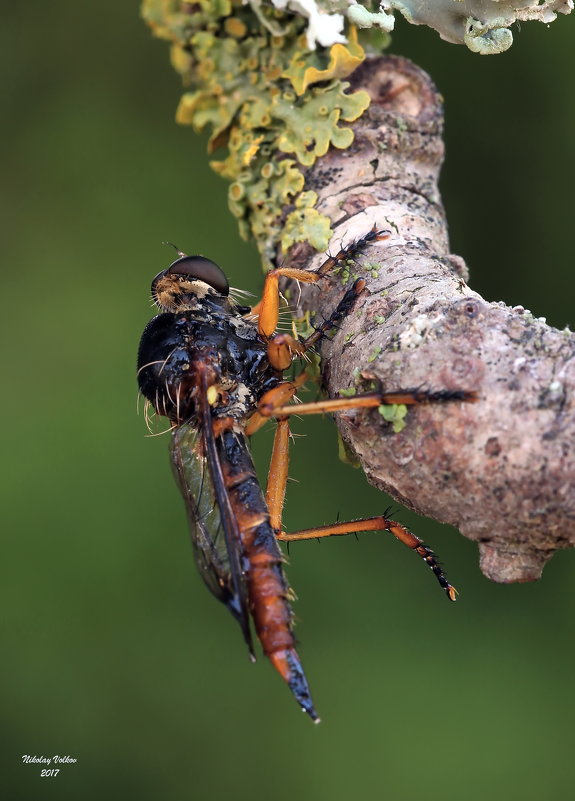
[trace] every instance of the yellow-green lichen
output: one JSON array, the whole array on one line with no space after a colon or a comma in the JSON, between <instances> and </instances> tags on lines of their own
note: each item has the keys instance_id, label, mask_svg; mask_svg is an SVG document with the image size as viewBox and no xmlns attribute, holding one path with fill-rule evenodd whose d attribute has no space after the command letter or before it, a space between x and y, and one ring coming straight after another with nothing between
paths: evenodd
<instances>
[{"instance_id":1,"label":"yellow-green lichen","mask_svg":"<svg viewBox=\"0 0 575 801\"><path fill-rule=\"evenodd\" d=\"M304 191L303 167L309 167L331 147L348 148L353 140L353 130L344 124L356 120L370 104L366 91L348 93L349 84L343 81L363 60L364 52L352 27L347 33L349 42L311 51L305 33L305 20L258 3L258 13L240 0L198 0L188 3L177 0L144 0L142 14L156 35L171 42L171 61L187 86L176 113L177 122L210 132L209 153L228 149L210 166L229 182L229 209L237 217L242 237L254 236L266 268L273 264L278 243L284 253L296 242L307 242L318 250L326 250L331 233L330 220L316 209L317 195L312 191Z\"/></svg>"},{"instance_id":2,"label":"yellow-green lichen","mask_svg":"<svg viewBox=\"0 0 575 801\"><path fill-rule=\"evenodd\" d=\"M381 415L386 421L391 423L394 433L399 433L405 428L406 424L405 418L408 411L407 406L403 404L383 405L378 407L378 410Z\"/></svg>"},{"instance_id":3,"label":"yellow-green lichen","mask_svg":"<svg viewBox=\"0 0 575 801\"><path fill-rule=\"evenodd\" d=\"M364 59L364 52L362 47L358 44L356 30L351 28L348 45L338 43L334 44L329 51L330 60L328 66L322 69L321 64L323 60L321 51L303 52L296 51L292 57L288 67L283 73L283 77L289 78L293 88L298 96L303 94L310 85L319 82L348 77Z\"/></svg>"},{"instance_id":4,"label":"yellow-green lichen","mask_svg":"<svg viewBox=\"0 0 575 801\"><path fill-rule=\"evenodd\" d=\"M356 469L361 466L361 462L357 456L343 439L338 430L338 457L343 463L347 464Z\"/></svg>"}]
</instances>

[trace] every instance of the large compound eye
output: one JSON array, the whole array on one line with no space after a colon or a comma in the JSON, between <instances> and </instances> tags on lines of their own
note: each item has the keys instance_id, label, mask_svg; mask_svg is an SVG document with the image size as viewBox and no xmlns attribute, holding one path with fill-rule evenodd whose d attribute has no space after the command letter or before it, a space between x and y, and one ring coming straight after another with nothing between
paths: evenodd
<instances>
[{"instance_id":1,"label":"large compound eye","mask_svg":"<svg viewBox=\"0 0 575 801\"><path fill-rule=\"evenodd\" d=\"M202 256L184 256L171 264L169 268L165 271L165 275L180 275L206 283L214 289L220 294L226 296L229 294L229 283L224 273L218 265L212 261Z\"/></svg>"}]
</instances>

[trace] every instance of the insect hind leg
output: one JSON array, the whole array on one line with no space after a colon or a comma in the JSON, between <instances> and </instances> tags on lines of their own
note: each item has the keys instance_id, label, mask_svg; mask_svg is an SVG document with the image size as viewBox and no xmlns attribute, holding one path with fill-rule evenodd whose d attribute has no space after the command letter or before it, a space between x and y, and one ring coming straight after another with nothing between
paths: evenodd
<instances>
[{"instance_id":1,"label":"insect hind leg","mask_svg":"<svg viewBox=\"0 0 575 801\"><path fill-rule=\"evenodd\" d=\"M433 550L402 524L389 518L385 515L367 518L308 529L293 533L282 532L277 535L277 539L288 543L311 539L317 539L332 536L338 536L371 531L388 531L397 539L420 556L431 569L440 585L445 592L449 600L455 601L457 594L455 587L449 583L439 563Z\"/></svg>"}]
</instances>

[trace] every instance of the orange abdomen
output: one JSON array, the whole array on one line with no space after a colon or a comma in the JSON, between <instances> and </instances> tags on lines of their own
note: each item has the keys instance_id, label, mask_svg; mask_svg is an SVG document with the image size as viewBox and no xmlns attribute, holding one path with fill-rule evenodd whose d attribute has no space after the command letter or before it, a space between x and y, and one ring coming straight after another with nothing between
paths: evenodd
<instances>
[{"instance_id":1,"label":"orange abdomen","mask_svg":"<svg viewBox=\"0 0 575 801\"><path fill-rule=\"evenodd\" d=\"M313 719L317 719L313 706L307 681L296 650L292 627L293 614L288 601L289 588L282 569L283 558L269 520L269 514L248 448L245 435L227 429L216 439L225 485L240 533L243 558L242 567L246 576L249 596L250 610L258 638L265 653L288 684L301 706Z\"/></svg>"}]
</instances>

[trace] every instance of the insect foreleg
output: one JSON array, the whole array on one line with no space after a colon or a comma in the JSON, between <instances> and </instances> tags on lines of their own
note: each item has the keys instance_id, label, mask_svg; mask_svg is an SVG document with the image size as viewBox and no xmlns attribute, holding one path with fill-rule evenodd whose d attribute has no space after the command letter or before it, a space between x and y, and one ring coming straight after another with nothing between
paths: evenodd
<instances>
[{"instance_id":1,"label":"insect foreleg","mask_svg":"<svg viewBox=\"0 0 575 801\"><path fill-rule=\"evenodd\" d=\"M285 532L277 533L277 539L281 541L290 542L333 536L338 536L361 532L374 531L388 531L406 546L420 555L428 565L451 601L456 601L457 591L448 581L432 550L418 537L401 524L382 515L377 517L363 519L309 529L289 534Z\"/></svg>"},{"instance_id":2,"label":"insect foreleg","mask_svg":"<svg viewBox=\"0 0 575 801\"><path fill-rule=\"evenodd\" d=\"M375 226L369 233L346 246L342 246L336 255L328 257L320 266L318 270L313 272L296 268L282 267L270 271L265 275L262 299L252 310L252 314L258 314L258 331L264 338L271 339L278 325L279 313L279 278L289 278L307 283L315 283L330 272L355 259L369 245L389 238L390 234L386 231L378 231ZM352 289L348 291L330 318L304 343L304 347L297 347L297 341L286 337L281 343L277 342L274 350L271 341L268 353L271 364L278 370L288 369L293 353L302 353L313 345L340 319L349 311L353 301L366 284L357 280Z\"/></svg>"},{"instance_id":3,"label":"insect foreleg","mask_svg":"<svg viewBox=\"0 0 575 801\"><path fill-rule=\"evenodd\" d=\"M356 300L365 287L366 283L364 279L357 279L352 286L345 294L329 317L308 337L300 343L300 352L305 352L314 346L339 322L348 315Z\"/></svg>"},{"instance_id":4,"label":"insect foreleg","mask_svg":"<svg viewBox=\"0 0 575 801\"><path fill-rule=\"evenodd\" d=\"M317 282L322 276L318 273L295 268L281 267L268 272L265 277L262 298L257 307L258 313L258 330L261 335L267 338L272 336L277 327L279 318L279 279L283 277L292 279L307 283Z\"/></svg>"},{"instance_id":5,"label":"insect foreleg","mask_svg":"<svg viewBox=\"0 0 575 801\"><path fill-rule=\"evenodd\" d=\"M324 320L312 334L301 342L286 334L279 334L272 338L268 345L268 357L272 365L279 370L286 370L290 365L294 354L302 356L319 342L332 329L343 319L348 315L356 300L365 288L366 283L364 279L357 279L351 288L345 292L343 297L328 318Z\"/></svg>"}]
</instances>

